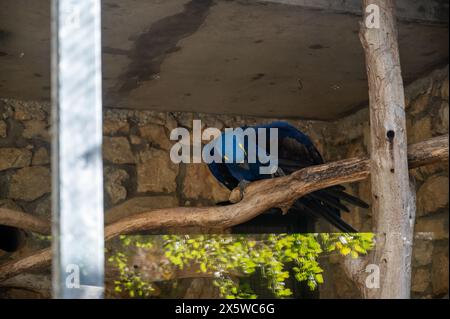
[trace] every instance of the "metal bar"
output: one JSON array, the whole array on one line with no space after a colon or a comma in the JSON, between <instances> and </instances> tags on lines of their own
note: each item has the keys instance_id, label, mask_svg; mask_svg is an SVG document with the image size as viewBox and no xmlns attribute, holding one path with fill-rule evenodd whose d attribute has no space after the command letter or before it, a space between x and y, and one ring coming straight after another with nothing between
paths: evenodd
<instances>
[{"instance_id":1,"label":"metal bar","mask_svg":"<svg viewBox=\"0 0 450 319\"><path fill-rule=\"evenodd\" d=\"M52 7L52 131L53 135L52 152L52 189L53 221L52 227L53 243L53 297L58 298L103 298L104 263L103 204L102 133L101 70L101 30L100 23L101 15L100 0L53 0Z\"/></svg>"}]
</instances>

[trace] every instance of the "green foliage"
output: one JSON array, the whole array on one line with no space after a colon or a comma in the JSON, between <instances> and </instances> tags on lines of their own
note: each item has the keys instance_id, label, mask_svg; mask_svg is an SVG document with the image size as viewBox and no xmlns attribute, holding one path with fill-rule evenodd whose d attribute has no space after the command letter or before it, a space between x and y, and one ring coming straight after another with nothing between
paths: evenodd
<instances>
[{"instance_id":1,"label":"green foliage","mask_svg":"<svg viewBox=\"0 0 450 319\"><path fill-rule=\"evenodd\" d=\"M288 265L295 265L291 268L296 281L305 282L313 290L324 281L322 275L323 269L319 266L318 258L321 254L336 252L344 256L349 255L354 258L367 253L374 246L373 233L360 233L358 234L278 234L256 235L169 235L163 236L163 249L167 258L175 268L182 269L194 267L200 272L211 274L214 279L214 285L218 287L222 297L232 299L243 298L248 299L257 297L248 286L240 285L233 277L249 276L259 269L268 286L277 298L284 298L292 296L292 291L286 287L286 282L290 275ZM131 277L123 255L118 256L119 253L112 257L111 261L116 263L121 272L121 283L122 277L127 279L128 283L119 287L128 291L136 285L142 285L139 276L133 273ZM134 245L143 248L152 247L149 237L143 242L141 237L131 236L120 236L124 246Z\"/></svg>"},{"instance_id":2,"label":"green foliage","mask_svg":"<svg viewBox=\"0 0 450 319\"><path fill-rule=\"evenodd\" d=\"M53 238L49 235L43 235L36 233L32 232L32 236L38 241L44 242L46 243L50 243L52 239Z\"/></svg>"},{"instance_id":3,"label":"green foliage","mask_svg":"<svg viewBox=\"0 0 450 319\"><path fill-rule=\"evenodd\" d=\"M115 287L115 292L120 293L126 291L131 298L136 297L148 297L154 289L151 284L144 281L140 277L135 270L130 269L127 263L127 258L124 253L119 252L108 258L108 262L110 262L116 265L119 271L119 278L114 281Z\"/></svg>"},{"instance_id":4,"label":"green foliage","mask_svg":"<svg viewBox=\"0 0 450 319\"><path fill-rule=\"evenodd\" d=\"M149 249L153 247L153 243L152 242L153 238L148 236L136 235L131 236L121 235L119 237L121 241L124 246L134 246L140 248L145 248Z\"/></svg>"}]
</instances>

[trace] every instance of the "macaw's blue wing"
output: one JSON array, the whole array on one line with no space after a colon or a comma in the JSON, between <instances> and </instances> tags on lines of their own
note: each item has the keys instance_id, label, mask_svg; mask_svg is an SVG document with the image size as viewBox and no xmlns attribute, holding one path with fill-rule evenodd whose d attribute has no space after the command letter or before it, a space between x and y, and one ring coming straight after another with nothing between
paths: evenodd
<instances>
[{"instance_id":1,"label":"macaw's blue wing","mask_svg":"<svg viewBox=\"0 0 450 319\"><path fill-rule=\"evenodd\" d=\"M211 172L216 179L226 187L230 190L232 190L237 187L240 181L240 180L233 176L233 175L230 170L230 165L226 163L217 163L213 162L213 163L208 164L208 166Z\"/></svg>"},{"instance_id":2,"label":"macaw's blue wing","mask_svg":"<svg viewBox=\"0 0 450 319\"><path fill-rule=\"evenodd\" d=\"M308 136L286 122L274 122L267 125L259 126L266 128L278 128L278 145L279 167L283 173L287 175L293 172L306 167L323 164L324 162L322 157ZM356 232L356 230L341 219L340 215L340 211L349 212L351 211L342 203L343 201L359 207L368 208L367 204L361 200L344 192L345 188L341 186L335 186L311 193L299 199L291 208L291 212L305 212L312 216L324 218L338 229L347 232ZM268 140L268 135L265 140Z\"/></svg>"},{"instance_id":3,"label":"macaw's blue wing","mask_svg":"<svg viewBox=\"0 0 450 319\"><path fill-rule=\"evenodd\" d=\"M271 153L270 144L270 128L276 128L278 132L278 165L279 169L276 175L259 174L258 163L252 164L240 165L236 163L211 163L209 167L213 175L223 184L230 189L234 189L243 179L250 181L278 176L281 174L288 175L296 171L306 167L323 164L324 162L322 157L308 136L286 122L273 122L268 124L251 127L258 132L260 128L265 128L265 141L264 146L261 138L257 138L257 147L265 150L267 154ZM344 186L335 186L329 188L314 192L304 196L296 201L288 212L302 217L306 215L316 218L318 217L326 220L342 232L357 232L354 228L341 219L340 214L341 211L350 212L343 202L365 208L369 208L367 204L361 200L353 196L346 193Z\"/></svg>"},{"instance_id":4,"label":"macaw's blue wing","mask_svg":"<svg viewBox=\"0 0 450 319\"><path fill-rule=\"evenodd\" d=\"M287 174L305 167L322 164L324 163L322 157L308 136L286 122L273 122L269 124L255 127L258 128L265 128L266 136L266 145L264 146L268 153L270 152L270 147L269 142L271 137L270 134L270 128L278 128L278 157L279 167Z\"/></svg>"}]
</instances>

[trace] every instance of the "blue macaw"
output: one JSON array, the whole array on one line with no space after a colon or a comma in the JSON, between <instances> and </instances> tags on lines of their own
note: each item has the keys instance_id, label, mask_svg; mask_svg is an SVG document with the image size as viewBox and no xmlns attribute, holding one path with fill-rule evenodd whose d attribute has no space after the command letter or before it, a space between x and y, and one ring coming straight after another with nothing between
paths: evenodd
<instances>
[{"instance_id":1,"label":"blue macaw","mask_svg":"<svg viewBox=\"0 0 450 319\"><path fill-rule=\"evenodd\" d=\"M238 134L229 131L224 132L211 142L210 149L215 151L222 161L214 161L208 165L210 170L217 180L231 190L238 187L243 191L247 183L258 180L287 175L297 170L310 166L324 164L322 157L308 136L286 122L273 122L269 124L241 128L242 130L251 129L255 130L256 142L256 153L260 152L267 155L272 151L270 141L270 128L276 128L278 132L278 161L277 165L270 174L261 174L261 168L269 168L269 163L262 163L257 155L255 161L249 160L251 150L248 139L245 134ZM341 186L334 186L305 195L297 200L288 211L289 215L296 213L304 218L305 215L323 218L341 231L350 233L357 232L353 227L341 219L340 211L350 212L342 201L364 208L368 208L367 204L361 200L344 192L345 188ZM258 133L260 128L264 128L265 134L261 137Z\"/></svg>"}]
</instances>

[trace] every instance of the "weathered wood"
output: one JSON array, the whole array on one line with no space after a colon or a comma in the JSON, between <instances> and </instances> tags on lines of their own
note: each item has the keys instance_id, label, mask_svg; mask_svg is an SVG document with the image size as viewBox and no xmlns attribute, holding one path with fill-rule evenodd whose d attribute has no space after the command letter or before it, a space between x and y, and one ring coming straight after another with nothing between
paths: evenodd
<instances>
[{"instance_id":1,"label":"weathered wood","mask_svg":"<svg viewBox=\"0 0 450 319\"><path fill-rule=\"evenodd\" d=\"M365 158L355 158L307 168L298 171L288 176L252 183L247 187L243 198L240 202L229 206L188 208L183 207L152 210L134 215L121 219L106 226L105 231L106 240L110 239L117 235L146 230L171 227L197 226L222 229L237 225L250 219L270 208L283 205L305 194L334 185L362 180L368 177L370 173L370 161ZM449 136L445 135L412 145L408 156L411 161L411 167L416 167L436 162L448 160L449 142ZM29 256L0 265L0 281L7 279L26 271L50 265L51 259L51 249L44 249ZM8 220L8 225L20 228L26 224L21 222L21 218L2 218L3 210L0 210L0 224L4 221ZM32 226L25 229L45 234L49 233L49 228ZM42 220L36 223L40 225L47 222Z\"/></svg>"},{"instance_id":2,"label":"weathered wood","mask_svg":"<svg viewBox=\"0 0 450 319\"><path fill-rule=\"evenodd\" d=\"M17 260L10 261L0 266L0 281L8 279L20 274L26 271L31 271L36 269L40 269L51 265L51 248L44 248L30 255Z\"/></svg>"},{"instance_id":3,"label":"weathered wood","mask_svg":"<svg viewBox=\"0 0 450 319\"><path fill-rule=\"evenodd\" d=\"M42 234L49 234L51 229L49 221L36 217L26 213L9 209L4 208L0 208L0 225L4 225L19 228L25 230L34 232Z\"/></svg>"},{"instance_id":4,"label":"weathered wood","mask_svg":"<svg viewBox=\"0 0 450 319\"><path fill-rule=\"evenodd\" d=\"M370 154L371 158L372 214L374 218L374 230L377 234L377 246L372 262L380 267L380 288L373 289L366 295L370 298L410 298L410 289L411 273L410 269L413 235L414 217L412 213L414 199L409 186L404 91L401 73L397 36L394 0L363 0L363 9L373 4L379 8L379 27L369 28L363 23L361 27L360 37L365 52L369 89L371 144ZM365 20L368 15L366 11Z\"/></svg>"},{"instance_id":5,"label":"weathered wood","mask_svg":"<svg viewBox=\"0 0 450 319\"><path fill-rule=\"evenodd\" d=\"M374 265L374 261L379 253L378 248L379 239L385 241L387 234L376 234L377 245L374 250L370 251L368 255L362 256L356 259L354 259L349 256L341 261L342 266L348 278L352 279L353 283L357 286L363 298L373 298L378 297L377 293L381 290L367 286L366 281L368 277L368 273L366 271L366 267L370 264ZM415 187L415 182L411 179L410 184L410 188L412 192L413 199L407 209L411 216L411 221L414 221L416 208ZM410 284L404 288L410 290ZM405 263L409 261L404 260ZM410 258L406 255L407 258ZM381 277L380 282L381 284Z\"/></svg>"},{"instance_id":6,"label":"weathered wood","mask_svg":"<svg viewBox=\"0 0 450 319\"><path fill-rule=\"evenodd\" d=\"M24 273L4 281L0 282L0 287L22 289L33 292L38 294L38 298L44 298L48 299L51 298L51 276L47 275L30 274Z\"/></svg>"},{"instance_id":7,"label":"weathered wood","mask_svg":"<svg viewBox=\"0 0 450 319\"><path fill-rule=\"evenodd\" d=\"M429 139L429 140L414 144L408 146L408 168L410 169L439 162L448 161L449 157L449 147L448 145L449 135L447 134L443 135Z\"/></svg>"}]
</instances>

